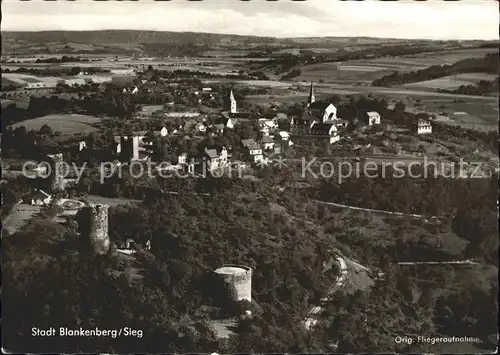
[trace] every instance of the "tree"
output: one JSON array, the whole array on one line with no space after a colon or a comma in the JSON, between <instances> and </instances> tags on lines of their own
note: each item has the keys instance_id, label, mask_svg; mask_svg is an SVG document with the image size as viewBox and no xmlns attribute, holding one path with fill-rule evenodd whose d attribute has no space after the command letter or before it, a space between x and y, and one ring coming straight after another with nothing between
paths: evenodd
<instances>
[{"instance_id":1,"label":"tree","mask_svg":"<svg viewBox=\"0 0 500 355\"><path fill-rule=\"evenodd\" d=\"M51 137L53 134L53 132L51 128L46 124L45 124L39 129L38 134L47 136Z\"/></svg>"},{"instance_id":2,"label":"tree","mask_svg":"<svg viewBox=\"0 0 500 355\"><path fill-rule=\"evenodd\" d=\"M400 114L404 113L406 109L406 105L403 102L399 101L395 104L394 109L394 111L399 114Z\"/></svg>"}]
</instances>

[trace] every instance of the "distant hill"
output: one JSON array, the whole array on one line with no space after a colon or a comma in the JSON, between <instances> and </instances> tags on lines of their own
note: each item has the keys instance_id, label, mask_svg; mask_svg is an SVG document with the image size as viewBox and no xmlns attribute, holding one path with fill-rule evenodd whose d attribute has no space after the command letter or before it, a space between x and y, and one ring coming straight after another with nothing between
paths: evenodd
<instances>
[{"instance_id":1,"label":"distant hill","mask_svg":"<svg viewBox=\"0 0 500 355\"><path fill-rule=\"evenodd\" d=\"M326 48L375 47L379 44L405 44L412 43L416 44L449 45L457 45L458 41L432 41L370 38L322 37L296 38L279 38L192 32L179 32L128 30L99 30L97 31L74 31L2 32L2 47L4 55L17 54L21 55L43 53L114 53L118 54L133 53L141 53L151 55L178 55L187 50L186 55L190 55L194 51L212 49L239 49L252 50L294 48ZM474 46L489 42L473 41L466 43L462 42L460 44L466 46Z\"/></svg>"},{"instance_id":2,"label":"distant hill","mask_svg":"<svg viewBox=\"0 0 500 355\"><path fill-rule=\"evenodd\" d=\"M101 31L52 31L30 32L2 32L2 45L4 54L10 54L14 53L23 54L34 53L43 51L47 53L58 52L64 49L73 49L82 52L100 52L104 50L115 52L157 52L159 46L169 47L200 48L210 47L214 48L242 46L248 48L264 45L281 45L277 42L290 45L291 42L268 37L260 37L188 32L170 32L123 30L103 30ZM81 45L87 45L86 49Z\"/></svg>"}]
</instances>

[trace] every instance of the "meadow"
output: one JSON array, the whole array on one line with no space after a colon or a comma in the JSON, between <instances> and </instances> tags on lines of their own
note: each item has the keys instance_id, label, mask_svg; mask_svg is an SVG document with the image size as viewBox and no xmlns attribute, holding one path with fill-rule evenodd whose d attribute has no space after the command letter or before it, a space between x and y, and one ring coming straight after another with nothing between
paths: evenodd
<instances>
[{"instance_id":1,"label":"meadow","mask_svg":"<svg viewBox=\"0 0 500 355\"><path fill-rule=\"evenodd\" d=\"M432 90L442 89L446 89L450 90L458 88L461 86L471 85L479 83L480 80L488 81L492 81L496 79L497 75L492 74L480 73L463 73L461 74L453 75L431 80L413 83L404 84L402 87L407 88L420 88Z\"/></svg>"},{"instance_id":2,"label":"meadow","mask_svg":"<svg viewBox=\"0 0 500 355\"><path fill-rule=\"evenodd\" d=\"M303 66L299 67L301 75L292 79L298 81L322 80L327 83L332 82L353 83L370 83L374 80L397 71L402 72L414 71L426 68L433 65L439 65L452 64L460 60L470 58L479 58L489 53L496 52L498 49L488 48L480 49L465 49L415 54L411 55L399 56L370 59L354 60L337 63L329 62Z\"/></svg>"},{"instance_id":3,"label":"meadow","mask_svg":"<svg viewBox=\"0 0 500 355\"><path fill-rule=\"evenodd\" d=\"M55 132L59 132L66 135L83 134L87 134L98 131L98 127L94 126L101 122L101 118L87 115L71 114L55 114L26 120L12 125L13 128L24 126L28 130L39 130L42 126L47 125Z\"/></svg>"}]
</instances>

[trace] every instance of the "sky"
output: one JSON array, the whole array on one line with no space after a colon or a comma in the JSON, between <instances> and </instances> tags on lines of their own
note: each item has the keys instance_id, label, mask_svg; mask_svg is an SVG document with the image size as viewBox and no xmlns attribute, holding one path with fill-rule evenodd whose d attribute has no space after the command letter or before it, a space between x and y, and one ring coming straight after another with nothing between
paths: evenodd
<instances>
[{"instance_id":1,"label":"sky","mask_svg":"<svg viewBox=\"0 0 500 355\"><path fill-rule=\"evenodd\" d=\"M316 0L299 1L281 0L272 3L261 0L240 1L236 0L207 0L196 2L181 0L154 2L150 0L97 2L86 0L45 2L41 0L22 1L16 0L2 0L2 31L82 30L123 29L170 31L184 31L282 37L367 37L459 40L476 39L487 40L498 39L499 13L497 0L463 0L455 2L447 2L440 0L431 0L424 2L405 0L386 2L371 0L362 1Z\"/></svg>"}]
</instances>

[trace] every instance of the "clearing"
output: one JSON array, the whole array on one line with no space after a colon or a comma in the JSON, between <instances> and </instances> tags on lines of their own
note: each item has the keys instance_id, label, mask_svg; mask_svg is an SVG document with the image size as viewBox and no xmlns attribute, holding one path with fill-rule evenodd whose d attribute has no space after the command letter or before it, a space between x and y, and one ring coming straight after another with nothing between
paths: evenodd
<instances>
[{"instance_id":1,"label":"clearing","mask_svg":"<svg viewBox=\"0 0 500 355\"><path fill-rule=\"evenodd\" d=\"M38 214L41 210L41 206L33 206L29 204L21 203L13 208L11 212L2 222L2 227L4 231L8 234L12 234L20 230L34 215Z\"/></svg>"},{"instance_id":2,"label":"clearing","mask_svg":"<svg viewBox=\"0 0 500 355\"><path fill-rule=\"evenodd\" d=\"M87 134L98 131L98 128L94 126L101 122L102 119L94 116L74 114L52 114L54 115L49 115L26 120L15 124L10 127L15 128L23 126L29 131L32 130L39 130L43 125L47 125L55 132L60 132L63 134Z\"/></svg>"}]
</instances>

